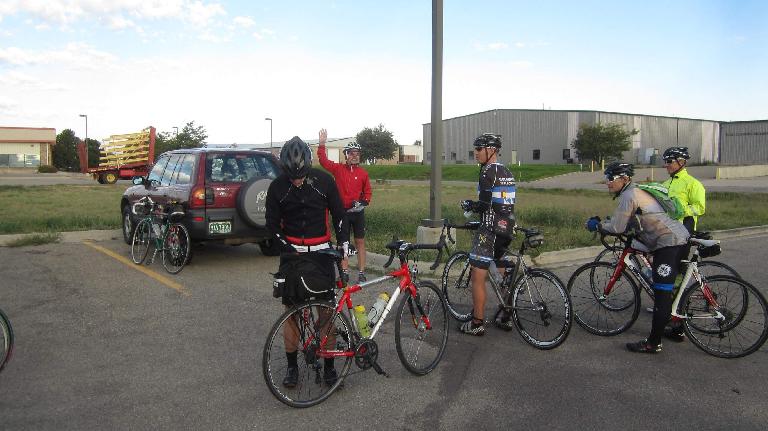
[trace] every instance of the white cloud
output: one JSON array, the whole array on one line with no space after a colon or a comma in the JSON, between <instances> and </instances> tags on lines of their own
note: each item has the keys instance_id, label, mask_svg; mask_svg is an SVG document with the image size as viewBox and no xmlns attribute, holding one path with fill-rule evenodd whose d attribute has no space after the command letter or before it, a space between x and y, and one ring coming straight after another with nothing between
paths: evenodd
<instances>
[{"instance_id":1,"label":"white cloud","mask_svg":"<svg viewBox=\"0 0 768 431\"><path fill-rule=\"evenodd\" d=\"M103 19L111 29L120 29L131 27L136 27L135 21L158 19L172 19L181 20L203 28L210 24L215 17L226 15L224 7L219 2L214 2L183 0L3 0L0 4L0 18L21 13L29 14L36 19L48 24L55 24L67 28L76 22L80 22L86 19L98 20ZM135 19L130 21L122 15L129 15ZM125 25L132 21L135 25Z\"/></svg>"},{"instance_id":2,"label":"white cloud","mask_svg":"<svg viewBox=\"0 0 768 431\"><path fill-rule=\"evenodd\" d=\"M233 24L234 24L239 27L244 28L249 28L254 26L255 25L255 21L251 18L250 17L238 16L233 19Z\"/></svg>"},{"instance_id":3,"label":"white cloud","mask_svg":"<svg viewBox=\"0 0 768 431\"><path fill-rule=\"evenodd\" d=\"M109 66L118 58L110 53L97 50L86 44L80 43L69 43L63 49L40 51L22 49L15 47L0 49L0 64L4 63L15 66L29 66L55 64L70 66L71 67L96 69Z\"/></svg>"},{"instance_id":4,"label":"white cloud","mask_svg":"<svg viewBox=\"0 0 768 431\"><path fill-rule=\"evenodd\" d=\"M480 51L497 51L502 50L508 48L508 44L501 42L494 42L492 43L483 44L477 43L475 44L475 48Z\"/></svg>"},{"instance_id":5,"label":"white cloud","mask_svg":"<svg viewBox=\"0 0 768 431\"><path fill-rule=\"evenodd\" d=\"M109 18L109 22L108 26L113 29L120 29L133 28L137 25L132 21L123 17L120 15L116 15Z\"/></svg>"},{"instance_id":6,"label":"white cloud","mask_svg":"<svg viewBox=\"0 0 768 431\"><path fill-rule=\"evenodd\" d=\"M186 16L186 20L197 26L204 27L208 25L213 19L219 15L226 15L226 12L220 3L205 4L199 1L195 1L187 7Z\"/></svg>"}]
</instances>

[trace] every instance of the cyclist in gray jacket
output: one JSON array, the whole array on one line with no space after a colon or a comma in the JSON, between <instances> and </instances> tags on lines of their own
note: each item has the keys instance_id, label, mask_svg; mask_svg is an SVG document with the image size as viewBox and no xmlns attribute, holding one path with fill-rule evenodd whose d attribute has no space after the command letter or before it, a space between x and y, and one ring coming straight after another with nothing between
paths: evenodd
<instances>
[{"instance_id":1,"label":"cyclist in gray jacket","mask_svg":"<svg viewBox=\"0 0 768 431\"><path fill-rule=\"evenodd\" d=\"M591 217L586 224L588 230L619 234L631 231L635 233L638 241L653 255L653 286L655 298L654 311L651 332L647 339L625 345L631 352L649 353L657 353L661 351L661 340L665 326L671 317L672 293L675 279L679 270L681 250L687 243L689 234L683 224L667 215L665 211L652 195L638 188L632 183L633 165L620 162L613 162L607 166L604 172L608 189L620 201L611 218L602 222L599 217Z\"/></svg>"}]
</instances>

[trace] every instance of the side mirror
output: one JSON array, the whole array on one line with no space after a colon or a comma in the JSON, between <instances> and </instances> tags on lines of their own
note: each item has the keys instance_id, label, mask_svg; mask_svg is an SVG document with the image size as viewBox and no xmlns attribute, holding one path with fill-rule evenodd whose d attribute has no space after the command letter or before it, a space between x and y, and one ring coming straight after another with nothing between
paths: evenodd
<instances>
[{"instance_id":1,"label":"side mirror","mask_svg":"<svg viewBox=\"0 0 768 431\"><path fill-rule=\"evenodd\" d=\"M135 185L140 185L144 184L144 178L140 176L134 176L132 179L132 183Z\"/></svg>"}]
</instances>

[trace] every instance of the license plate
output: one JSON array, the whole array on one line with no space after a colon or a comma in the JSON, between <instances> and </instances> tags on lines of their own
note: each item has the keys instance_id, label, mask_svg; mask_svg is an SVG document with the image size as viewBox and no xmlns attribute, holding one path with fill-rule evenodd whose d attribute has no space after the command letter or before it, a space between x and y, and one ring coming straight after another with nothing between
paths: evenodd
<instances>
[{"instance_id":1,"label":"license plate","mask_svg":"<svg viewBox=\"0 0 768 431\"><path fill-rule=\"evenodd\" d=\"M231 221L223 221L221 222L209 222L208 226L209 234L226 234L231 233Z\"/></svg>"}]
</instances>

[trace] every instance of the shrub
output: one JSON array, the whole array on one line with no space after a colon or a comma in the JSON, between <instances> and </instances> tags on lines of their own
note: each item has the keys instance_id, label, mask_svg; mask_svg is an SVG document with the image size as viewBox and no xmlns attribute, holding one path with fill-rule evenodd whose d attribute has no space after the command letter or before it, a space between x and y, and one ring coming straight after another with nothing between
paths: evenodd
<instances>
[{"instance_id":1,"label":"shrub","mask_svg":"<svg viewBox=\"0 0 768 431\"><path fill-rule=\"evenodd\" d=\"M55 166L49 165L40 165L38 168L38 172L41 173L54 173L58 172L58 170Z\"/></svg>"}]
</instances>

